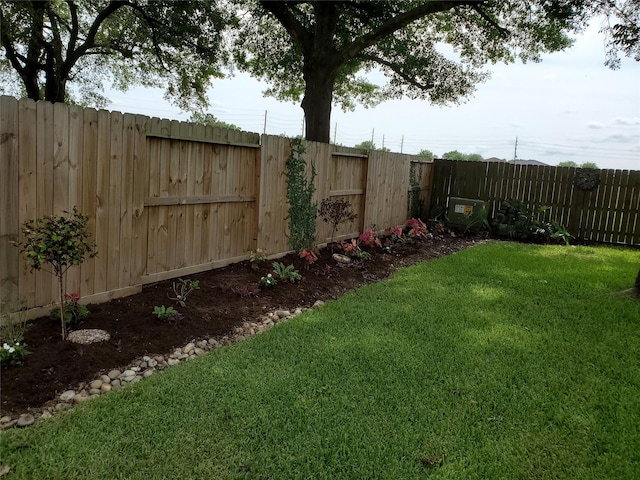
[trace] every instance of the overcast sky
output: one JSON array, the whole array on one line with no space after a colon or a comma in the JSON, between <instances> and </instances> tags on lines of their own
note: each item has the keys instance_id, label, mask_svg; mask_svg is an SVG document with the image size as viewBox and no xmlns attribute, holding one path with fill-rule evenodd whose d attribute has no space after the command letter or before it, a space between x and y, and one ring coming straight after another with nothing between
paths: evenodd
<instances>
[{"instance_id":1,"label":"overcast sky","mask_svg":"<svg viewBox=\"0 0 640 480\"><path fill-rule=\"evenodd\" d=\"M359 108L347 113L334 106L332 116L331 139L348 147L372 138L378 148L383 145L396 152L415 153L426 148L438 156L450 150L480 154L485 158L493 157L513 159L515 153L519 159L535 159L550 165L563 161L594 162L601 168L631 169L640 170L640 63L624 58L621 69L613 71L604 66L605 55L604 40L596 24L578 38L574 47L563 52L545 56L541 64L491 65L492 78L479 86L474 96L464 104L437 108L424 101L402 100L385 102L372 109ZM210 112L221 120L238 125L244 130L264 133L266 111L266 134L300 135L303 130L303 113L298 104L280 102L262 95L266 85L239 72L233 79L215 80L209 94L211 105ZM190 116L163 100L161 90L135 88L126 93L108 93L112 103L108 109L183 120Z\"/></svg>"}]
</instances>

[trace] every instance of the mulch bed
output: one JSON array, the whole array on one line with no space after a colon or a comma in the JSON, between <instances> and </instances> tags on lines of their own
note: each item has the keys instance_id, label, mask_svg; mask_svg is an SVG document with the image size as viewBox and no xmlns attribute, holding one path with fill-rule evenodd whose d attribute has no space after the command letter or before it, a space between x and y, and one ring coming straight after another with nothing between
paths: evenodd
<instances>
[{"instance_id":1,"label":"mulch bed","mask_svg":"<svg viewBox=\"0 0 640 480\"><path fill-rule=\"evenodd\" d=\"M295 254L276 260L286 265L293 264L304 278L295 284L279 284L273 288L256 291L259 279L272 271L271 261L262 262L257 266L247 261L188 277L200 281L200 288L190 295L184 308L169 299L173 293L171 280L145 286L141 293L106 303L89 306L90 315L77 329L105 329L111 336L110 341L85 345L61 341L59 320L47 317L31 322L24 339L30 352L22 365L1 369L1 415L15 415L36 411L59 394L114 368L120 368L145 355L166 354L194 340L229 335L234 328L277 309L293 310L298 307L310 307L318 300L334 299L364 284L381 280L397 269L417 262L447 255L477 243L479 239L442 236L417 244L394 245L392 254L374 253L371 260L340 267L326 250L322 251L319 260L306 271L304 261ZM172 305L185 317L177 323L162 322L152 315L153 307L159 305Z\"/></svg>"}]
</instances>

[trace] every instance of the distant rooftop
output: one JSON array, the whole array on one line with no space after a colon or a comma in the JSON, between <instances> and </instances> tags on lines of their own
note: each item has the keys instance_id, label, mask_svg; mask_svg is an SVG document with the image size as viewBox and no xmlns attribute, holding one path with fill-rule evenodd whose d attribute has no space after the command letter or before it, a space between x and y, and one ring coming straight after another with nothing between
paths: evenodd
<instances>
[{"instance_id":1,"label":"distant rooftop","mask_svg":"<svg viewBox=\"0 0 640 480\"><path fill-rule=\"evenodd\" d=\"M523 160L519 159L515 161L502 159L495 157L491 157L484 160L485 162L494 163L508 163L518 165L524 165L545 166L549 166L549 165L539 161L535 160Z\"/></svg>"}]
</instances>

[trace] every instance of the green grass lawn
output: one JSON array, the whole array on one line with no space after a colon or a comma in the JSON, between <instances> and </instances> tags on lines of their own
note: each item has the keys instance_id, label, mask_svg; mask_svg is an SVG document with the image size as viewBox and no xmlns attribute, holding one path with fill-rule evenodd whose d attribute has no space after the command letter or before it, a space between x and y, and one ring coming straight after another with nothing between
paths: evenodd
<instances>
[{"instance_id":1,"label":"green grass lawn","mask_svg":"<svg viewBox=\"0 0 640 480\"><path fill-rule=\"evenodd\" d=\"M13 430L1 434L0 460L12 469L7 478L40 479L134 478L139 479L451 479L640 478L640 302L616 294L632 286L640 264L640 251L614 248L574 248L491 243L397 272L391 279L361 289L244 342L218 350L96 400L24 430Z\"/></svg>"}]
</instances>

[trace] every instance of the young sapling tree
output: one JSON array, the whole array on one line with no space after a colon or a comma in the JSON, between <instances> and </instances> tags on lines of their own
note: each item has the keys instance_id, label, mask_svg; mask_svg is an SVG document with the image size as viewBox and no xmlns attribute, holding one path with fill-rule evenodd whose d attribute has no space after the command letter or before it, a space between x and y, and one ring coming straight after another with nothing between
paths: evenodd
<instances>
[{"instance_id":1,"label":"young sapling tree","mask_svg":"<svg viewBox=\"0 0 640 480\"><path fill-rule=\"evenodd\" d=\"M322 200L319 211L319 216L325 223L329 223L331 226L331 230L330 245L331 253L333 253L333 240L336 232L340 224L354 221L358 215L354 213L351 207L351 203L347 200L343 199L338 199L332 200L327 198Z\"/></svg>"},{"instance_id":2,"label":"young sapling tree","mask_svg":"<svg viewBox=\"0 0 640 480\"><path fill-rule=\"evenodd\" d=\"M65 291L64 284L64 275L71 266L78 265L83 262L86 257L91 258L96 256L95 244L88 243L90 235L87 229L88 217L83 215L74 207L72 213L65 211L62 216L52 215L25 222L21 230L26 241L13 243L24 256L31 270L41 270L46 263L51 269L50 273L56 276L58 281L60 303L59 312L62 330L62 338L66 341L66 324L64 312Z\"/></svg>"}]
</instances>

